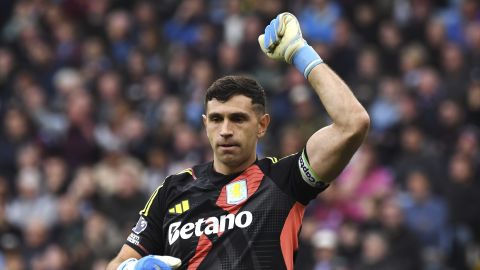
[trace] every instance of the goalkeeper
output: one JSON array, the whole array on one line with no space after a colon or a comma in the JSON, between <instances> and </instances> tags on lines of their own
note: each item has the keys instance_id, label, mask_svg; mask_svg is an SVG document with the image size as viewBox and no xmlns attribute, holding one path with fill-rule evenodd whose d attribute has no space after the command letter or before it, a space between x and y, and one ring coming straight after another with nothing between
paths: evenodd
<instances>
[{"instance_id":1,"label":"goalkeeper","mask_svg":"<svg viewBox=\"0 0 480 270\"><path fill-rule=\"evenodd\" d=\"M293 269L295 254L298 248L298 238L305 206L321 192L343 169L366 136L369 125L368 114L354 96L348 87L322 60L312 47L303 39L297 18L289 13L283 13L274 18L259 38L260 47L268 57L292 64L306 77L320 99L332 120L332 124L320 129L310 137L302 151L280 159L272 157L259 160L256 155L257 141L266 133L271 117L265 112L265 94L261 86L254 80L241 76L227 76L216 81L207 89L203 119L209 141L213 150L213 161L186 169L178 174L167 177L163 184L152 195L140 213L139 219L118 255L107 265L107 270L194 269Z\"/></svg>"}]
</instances>

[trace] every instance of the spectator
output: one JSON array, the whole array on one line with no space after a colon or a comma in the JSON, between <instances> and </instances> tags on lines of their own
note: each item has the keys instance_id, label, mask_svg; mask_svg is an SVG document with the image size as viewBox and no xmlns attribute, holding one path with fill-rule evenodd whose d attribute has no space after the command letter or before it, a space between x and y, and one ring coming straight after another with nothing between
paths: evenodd
<instances>
[{"instance_id":1,"label":"spectator","mask_svg":"<svg viewBox=\"0 0 480 270\"><path fill-rule=\"evenodd\" d=\"M446 32L446 28L444 20L438 17L434 17L429 19L426 26L425 33L425 40L426 44L429 54L430 63L437 69L442 66L446 67L449 66L449 68L456 66L455 70L459 67L457 61L457 64L450 65L449 63L444 62L444 58L441 56L445 56L442 52L449 46L455 46L453 43L448 45L448 40ZM455 76L460 74L454 74Z\"/></svg>"},{"instance_id":2,"label":"spectator","mask_svg":"<svg viewBox=\"0 0 480 270\"><path fill-rule=\"evenodd\" d=\"M312 238L313 244L315 248L315 256L316 262L313 270L343 270L347 269L345 260L336 254L337 244L337 236L335 232L331 230L322 229L316 232Z\"/></svg>"},{"instance_id":3,"label":"spectator","mask_svg":"<svg viewBox=\"0 0 480 270\"><path fill-rule=\"evenodd\" d=\"M465 101L468 83L468 67L464 56L460 46L451 43L449 44L445 44L441 52L441 57L439 56L441 60L442 74L446 96L451 99L462 104Z\"/></svg>"},{"instance_id":4,"label":"spectator","mask_svg":"<svg viewBox=\"0 0 480 270\"><path fill-rule=\"evenodd\" d=\"M475 172L480 172L480 147L479 142L480 138L478 129L472 126L464 128L459 135L455 148L456 153L467 156L471 160L472 160Z\"/></svg>"},{"instance_id":5,"label":"spectator","mask_svg":"<svg viewBox=\"0 0 480 270\"><path fill-rule=\"evenodd\" d=\"M29 117L38 128L38 136L41 144L43 144L45 148L52 151L58 147L58 141L62 139L68 127L68 121L64 115L52 109L45 94L45 89L43 89L37 84L32 84L22 89L19 97L24 105Z\"/></svg>"},{"instance_id":6,"label":"spectator","mask_svg":"<svg viewBox=\"0 0 480 270\"><path fill-rule=\"evenodd\" d=\"M442 199L432 194L429 178L426 174L420 171L411 171L407 177L407 192L401 196L400 203L405 213L405 220L406 224L416 235L420 241L423 252L423 258L424 264L427 269L435 266L442 265L446 255L449 251L451 247L451 231L448 224L449 216L446 202Z\"/></svg>"},{"instance_id":7,"label":"spectator","mask_svg":"<svg viewBox=\"0 0 480 270\"><path fill-rule=\"evenodd\" d=\"M4 201L0 203L0 249L2 254L6 255L10 251L14 251L19 249L23 242L23 237L21 229L17 226L9 222L7 218L6 211L6 205Z\"/></svg>"},{"instance_id":8,"label":"spectator","mask_svg":"<svg viewBox=\"0 0 480 270\"><path fill-rule=\"evenodd\" d=\"M54 245L49 245L46 249L45 253L40 257L38 261L35 262L32 269L37 270L47 269L52 270L59 270L66 269L71 267L71 262L68 257L66 251L57 245L53 244Z\"/></svg>"},{"instance_id":9,"label":"spectator","mask_svg":"<svg viewBox=\"0 0 480 270\"><path fill-rule=\"evenodd\" d=\"M237 46L243 41L243 37L242 33L244 32L245 24L245 20L243 15L241 12L241 1L237 0L230 0L227 4L227 16L224 21L224 25L225 41L229 44L233 46Z\"/></svg>"},{"instance_id":10,"label":"spectator","mask_svg":"<svg viewBox=\"0 0 480 270\"><path fill-rule=\"evenodd\" d=\"M477 239L480 237L480 210L476 207L474 207L475 203L480 203L480 199L478 195L480 191L478 183L475 182L475 171L471 159L460 153L458 153L453 155L449 162L448 169L448 175L447 192L446 196L451 215L452 222L457 229L463 229L469 231L471 235Z\"/></svg>"},{"instance_id":11,"label":"spectator","mask_svg":"<svg viewBox=\"0 0 480 270\"><path fill-rule=\"evenodd\" d=\"M367 2L362 2L354 6L353 13L354 21L353 26L355 27L358 34L358 38L362 40L363 43L368 44L373 44L377 43L377 36L379 24L380 15L378 10L374 6L374 5Z\"/></svg>"},{"instance_id":12,"label":"spectator","mask_svg":"<svg viewBox=\"0 0 480 270\"><path fill-rule=\"evenodd\" d=\"M295 269L313 269L315 264L314 251L313 241L312 240L314 235L318 228L317 222L311 217L305 216L302 225L302 230L300 231L299 242L299 250L297 255L297 259L295 262Z\"/></svg>"},{"instance_id":13,"label":"spectator","mask_svg":"<svg viewBox=\"0 0 480 270\"><path fill-rule=\"evenodd\" d=\"M121 236L116 227L112 225L108 219L103 215L99 213L93 213L85 220L85 224L83 232L84 238L83 244L84 242L83 250L80 251L77 263L74 265L79 269L91 269L97 262L113 256L116 247L120 244Z\"/></svg>"},{"instance_id":14,"label":"spectator","mask_svg":"<svg viewBox=\"0 0 480 270\"><path fill-rule=\"evenodd\" d=\"M392 191L393 185L393 177L387 168L382 166L378 161L376 152L373 144L365 143L359 150L349 165L338 178L338 184L340 200L345 204L345 217L359 221L364 221L373 217L376 200L380 200L386 196Z\"/></svg>"},{"instance_id":15,"label":"spectator","mask_svg":"<svg viewBox=\"0 0 480 270\"><path fill-rule=\"evenodd\" d=\"M130 14L124 10L117 10L107 15L106 30L110 44L110 48L112 51L112 57L114 61L117 65L122 65L126 64L129 52L132 49L133 45L130 39L130 33L132 25L131 18Z\"/></svg>"},{"instance_id":16,"label":"spectator","mask_svg":"<svg viewBox=\"0 0 480 270\"><path fill-rule=\"evenodd\" d=\"M26 263L22 255L19 251L15 250L14 251L10 251L5 254L4 263L4 265L5 269L18 270L23 270L27 269Z\"/></svg>"},{"instance_id":17,"label":"spectator","mask_svg":"<svg viewBox=\"0 0 480 270\"><path fill-rule=\"evenodd\" d=\"M51 227L56 221L57 217L56 212L57 204L50 194L44 194L41 189L41 177L40 172L32 168L25 168L19 172L17 183L17 188L18 196L7 205L7 213L8 221L17 226L25 230L34 221L42 223L42 226Z\"/></svg>"},{"instance_id":18,"label":"spectator","mask_svg":"<svg viewBox=\"0 0 480 270\"><path fill-rule=\"evenodd\" d=\"M402 90L400 82L396 81L393 79L385 79L379 83L379 92L376 98L369 109L372 121L372 133L382 133L386 130L394 126L400 120L400 116L399 99L402 93L401 92Z\"/></svg>"},{"instance_id":19,"label":"spectator","mask_svg":"<svg viewBox=\"0 0 480 270\"><path fill-rule=\"evenodd\" d=\"M400 269L420 270L425 268L422 265L421 250L417 236L411 230L406 223L403 211L397 201L393 199L387 198L381 203L380 210L379 220L381 227L384 231L390 247L390 256L395 259Z\"/></svg>"},{"instance_id":20,"label":"spectator","mask_svg":"<svg viewBox=\"0 0 480 270\"><path fill-rule=\"evenodd\" d=\"M133 158L125 153L120 150L122 149L110 149L112 150L107 150L104 156L100 162L96 165L93 172L94 176L95 184L100 189L99 192L101 196L109 196L117 192L121 188L118 184L119 179L123 172L128 172L136 177L140 175L142 171L142 166L138 160Z\"/></svg>"},{"instance_id":21,"label":"spectator","mask_svg":"<svg viewBox=\"0 0 480 270\"><path fill-rule=\"evenodd\" d=\"M312 99L311 92L305 85L301 84L293 87L290 91L289 96L290 100L293 105L293 112L295 115L296 121L292 123L295 127L300 133L303 138L308 138L307 134L312 134L316 131L314 127L323 126L325 123L323 116L319 112L316 105L315 100Z\"/></svg>"},{"instance_id":22,"label":"spectator","mask_svg":"<svg viewBox=\"0 0 480 270\"><path fill-rule=\"evenodd\" d=\"M83 235L83 222L82 218L80 214L80 208L78 202L75 198L65 195L59 199L59 202L57 211L59 219L57 224L52 229L55 233L52 237L55 242L61 244L64 249L70 253L68 255L72 257L75 262L76 260L77 254L82 245Z\"/></svg>"},{"instance_id":23,"label":"spectator","mask_svg":"<svg viewBox=\"0 0 480 270\"><path fill-rule=\"evenodd\" d=\"M394 161L393 160L396 176L396 180L399 185L406 188L406 180L408 172L415 170L421 170L426 172L433 179L441 179L441 174L439 174L440 166L440 162L437 157L436 150L433 146L430 140L427 139L423 131L418 126L410 125L401 130L400 139L400 152L397 156ZM432 188L435 192L439 192L443 189L440 184L433 184Z\"/></svg>"},{"instance_id":24,"label":"spectator","mask_svg":"<svg viewBox=\"0 0 480 270\"><path fill-rule=\"evenodd\" d=\"M77 201L80 213L82 216L86 216L90 215L93 210L98 206L100 198L99 192L95 181L93 169L89 167L80 167L75 173L72 181L68 189L68 195L72 197L73 200Z\"/></svg>"},{"instance_id":25,"label":"spectator","mask_svg":"<svg viewBox=\"0 0 480 270\"><path fill-rule=\"evenodd\" d=\"M280 147L279 151L278 156L282 156L281 157L290 155L297 152L301 150L301 149L305 143L304 138L301 133L296 127L292 125L293 126L287 126L281 131L280 140Z\"/></svg>"},{"instance_id":26,"label":"spectator","mask_svg":"<svg viewBox=\"0 0 480 270\"><path fill-rule=\"evenodd\" d=\"M466 100L467 106L466 110L467 116L467 121L472 124L477 125L475 126L480 127L480 83L478 82L472 82L469 86L467 92L467 96Z\"/></svg>"},{"instance_id":27,"label":"spectator","mask_svg":"<svg viewBox=\"0 0 480 270\"><path fill-rule=\"evenodd\" d=\"M348 269L354 269L360 259L362 250L361 243L362 240L361 237L362 232L360 231L359 224L349 220L343 222L338 230L338 255L346 259L348 267Z\"/></svg>"},{"instance_id":28,"label":"spectator","mask_svg":"<svg viewBox=\"0 0 480 270\"><path fill-rule=\"evenodd\" d=\"M0 110L3 111L5 106L6 106L5 102L7 101L8 97L13 94L11 91L12 87L14 70L16 67L16 63L15 54L8 49L0 46L0 88L5 90L0 93L1 100L0 103Z\"/></svg>"},{"instance_id":29,"label":"spectator","mask_svg":"<svg viewBox=\"0 0 480 270\"><path fill-rule=\"evenodd\" d=\"M166 152L163 148L159 147L153 147L147 151L147 166L145 169L144 179L148 193L150 194L159 186L163 183L168 174L169 169L168 166L169 159Z\"/></svg>"},{"instance_id":30,"label":"spectator","mask_svg":"<svg viewBox=\"0 0 480 270\"><path fill-rule=\"evenodd\" d=\"M203 0L186 0L181 2L174 15L165 25L165 36L172 42L177 42L184 45L192 45L199 41L200 22L203 20L204 13L203 6Z\"/></svg>"},{"instance_id":31,"label":"spectator","mask_svg":"<svg viewBox=\"0 0 480 270\"><path fill-rule=\"evenodd\" d=\"M352 84L355 88L353 90L361 103L368 108L376 95L377 95L379 81L378 81L381 71L382 73L381 60L378 53L376 49L372 47L373 48L366 48L358 53L358 58L356 62L356 78L352 78Z\"/></svg>"},{"instance_id":32,"label":"spectator","mask_svg":"<svg viewBox=\"0 0 480 270\"><path fill-rule=\"evenodd\" d=\"M43 165L43 169L45 180L46 188L48 193L54 196L59 196L65 193L70 181L67 169L67 166L64 160L57 156L51 156L44 160Z\"/></svg>"},{"instance_id":33,"label":"spectator","mask_svg":"<svg viewBox=\"0 0 480 270\"><path fill-rule=\"evenodd\" d=\"M399 267L393 259L389 257L390 248L387 241L386 237L379 231L371 231L366 233L362 240L362 253L361 257L359 261L354 268L356 270L385 270L404 269Z\"/></svg>"},{"instance_id":34,"label":"spectator","mask_svg":"<svg viewBox=\"0 0 480 270\"><path fill-rule=\"evenodd\" d=\"M319 224L321 224L322 228L338 231L343 225L347 218L346 219L348 209L345 209L349 206L345 202L341 200L340 190L336 183L332 183L328 190L325 191L317 197L317 200L313 203L311 203L311 209L312 215Z\"/></svg>"},{"instance_id":35,"label":"spectator","mask_svg":"<svg viewBox=\"0 0 480 270\"><path fill-rule=\"evenodd\" d=\"M30 123L28 116L21 110L19 108L11 107L5 112L3 119L3 127L2 138L0 141L0 171L7 176L7 180L13 178L18 169L15 163L18 153L22 146L30 141L33 133L35 134ZM13 190L14 185L13 183L9 183Z\"/></svg>"},{"instance_id":36,"label":"spectator","mask_svg":"<svg viewBox=\"0 0 480 270\"><path fill-rule=\"evenodd\" d=\"M143 188L141 180L141 171L134 167L130 166L121 166L117 168L117 173L115 177L116 181L115 186L119 187L112 194L108 194L101 204L100 208L104 214L109 220L113 221L116 227L125 232L125 234L136 224L131 224L129 221L135 220L138 213L136 209L141 209L144 207L147 196L142 192Z\"/></svg>"},{"instance_id":37,"label":"spectator","mask_svg":"<svg viewBox=\"0 0 480 270\"><path fill-rule=\"evenodd\" d=\"M440 142L439 146L442 151L446 151L449 157L452 153L454 145L453 146L451 142L457 141L462 127L464 124L464 116L459 103L452 100L444 100L439 104L438 115L438 133L443 135L438 137L438 141Z\"/></svg>"},{"instance_id":38,"label":"spectator","mask_svg":"<svg viewBox=\"0 0 480 270\"><path fill-rule=\"evenodd\" d=\"M336 2L327 0L312 0L304 8L300 14L299 21L301 25L302 31L309 40L330 43L334 40L334 27L341 14L341 7Z\"/></svg>"},{"instance_id":39,"label":"spectator","mask_svg":"<svg viewBox=\"0 0 480 270\"><path fill-rule=\"evenodd\" d=\"M35 266L41 262L41 258L49 243L50 239L50 232L42 221L38 219L30 219L29 223L24 226L23 233L25 237L25 243L22 248L22 252L25 259L28 269L35 269Z\"/></svg>"},{"instance_id":40,"label":"spectator","mask_svg":"<svg viewBox=\"0 0 480 270\"><path fill-rule=\"evenodd\" d=\"M388 21L385 21L380 24L378 35L378 38L380 46L380 53L381 65L384 69L385 74L390 75L398 76L401 68L400 59L400 53L402 49L403 36L398 26L392 22Z\"/></svg>"}]
</instances>

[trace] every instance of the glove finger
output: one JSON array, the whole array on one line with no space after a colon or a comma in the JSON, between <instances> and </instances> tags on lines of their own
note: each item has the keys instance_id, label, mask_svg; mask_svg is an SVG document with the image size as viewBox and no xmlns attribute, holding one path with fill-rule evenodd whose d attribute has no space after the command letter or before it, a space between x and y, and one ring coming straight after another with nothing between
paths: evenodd
<instances>
[{"instance_id":1,"label":"glove finger","mask_svg":"<svg viewBox=\"0 0 480 270\"><path fill-rule=\"evenodd\" d=\"M278 36L279 32L278 33L279 29L279 28L281 24L281 21L279 16L276 17L276 18L271 21L271 23L273 30L275 34L276 40L278 40L279 34Z\"/></svg>"},{"instance_id":2,"label":"glove finger","mask_svg":"<svg viewBox=\"0 0 480 270\"><path fill-rule=\"evenodd\" d=\"M279 38L283 37L283 36L285 32L286 26L285 19L285 15L290 14L286 12L284 13L282 13L277 16L278 24L277 31L277 35Z\"/></svg>"},{"instance_id":3,"label":"glove finger","mask_svg":"<svg viewBox=\"0 0 480 270\"><path fill-rule=\"evenodd\" d=\"M277 35L275 31L273 21L271 24L266 27L265 32L265 42L264 40L265 48L268 50L273 50L276 45L278 39Z\"/></svg>"},{"instance_id":4,"label":"glove finger","mask_svg":"<svg viewBox=\"0 0 480 270\"><path fill-rule=\"evenodd\" d=\"M258 40L260 47L261 48L263 52L267 53L268 52L266 47L265 46L265 36L266 35L262 34L258 37Z\"/></svg>"},{"instance_id":5,"label":"glove finger","mask_svg":"<svg viewBox=\"0 0 480 270\"><path fill-rule=\"evenodd\" d=\"M146 261L141 264L138 264L135 269L137 269L137 267L142 270L172 270L172 268L165 263L160 261Z\"/></svg>"},{"instance_id":6,"label":"glove finger","mask_svg":"<svg viewBox=\"0 0 480 270\"><path fill-rule=\"evenodd\" d=\"M152 256L147 256L138 261L134 269L137 270L172 270L172 267L171 267L165 262Z\"/></svg>"},{"instance_id":7,"label":"glove finger","mask_svg":"<svg viewBox=\"0 0 480 270\"><path fill-rule=\"evenodd\" d=\"M295 29L297 29L296 37L302 37L302 34L300 30L300 26L298 21L296 17L292 14L287 12L284 12L282 18L283 19L282 23L285 27L283 28L286 29L288 24L289 25L291 25L288 27Z\"/></svg>"},{"instance_id":8,"label":"glove finger","mask_svg":"<svg viewBox=\"0 0 480 270\"><path fill-rule=\"evenodd\" d=\"M266 29L265 27L264 36L264 42L263 46L264 48L268 48L270 44L270 25L267 25Z\"/></svg>"},{"instance_id":9,"label":"glove finger","mask_svg":"<svg viewBox=\"0 0 480 270\"><path fill-rule=\"evenodd\" d=\"M166 264L173 269L179 268L182 262L179 258L174 257L170 256L161 256L155 255L154 257L159 260L160 260Z\"/></svg>"}]
</instances>

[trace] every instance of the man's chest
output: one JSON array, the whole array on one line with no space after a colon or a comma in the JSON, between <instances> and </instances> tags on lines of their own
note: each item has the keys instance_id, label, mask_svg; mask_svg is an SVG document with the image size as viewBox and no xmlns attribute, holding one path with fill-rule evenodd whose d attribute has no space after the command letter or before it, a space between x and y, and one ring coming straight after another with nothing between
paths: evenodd
<instances>
[{"instance_id":1,"label":"man's chest","mask_svg":"<svg viewBox=\"0 0 480 270\"><path fill-rule=\"evenodd\" d=\"M168 254L180 256L184 258L193 258L202 245L206 246L209 253L212 249L226 249L228 245L235 245L240 242L248 245L257 241L270 241L270 245L279 238L283 225L292 206L293 202L268 179L261 175L256 178L251 176L247 178L239 177L220 187L207 182L202 182L201 178L197 179L198 183L192 183L177 192L167 200L167 211L163 224L164 247Z\"/></svg>"}]
</instances>

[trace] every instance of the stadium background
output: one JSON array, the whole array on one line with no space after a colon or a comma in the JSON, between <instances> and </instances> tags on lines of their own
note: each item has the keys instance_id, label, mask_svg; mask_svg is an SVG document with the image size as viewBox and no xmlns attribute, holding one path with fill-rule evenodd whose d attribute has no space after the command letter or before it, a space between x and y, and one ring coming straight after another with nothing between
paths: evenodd
<instances>
[{"instance_id":1,"label":"stadium background","mask_svg":"<svg viewBox=\"0 0 480 270\"><path fill-rule=\"evenodd\" d=\"M0 221L0 269L17 270L104 269L106 262L117 252L152 190L169 174L211 158L211 153L201 125L203 94L212 81L222 75L245 73L256 77L266 90L273 122L267 137L259 145L258 156L283 156L298 151L312 132L330 121L302 76L294 68L265 58L257 44L257 37L276 14L289 9L299 18L305 38L315 47L325 61L344 78L370 114L372 122L369 138L337 181L308 207L301 236L302 251L298 254L297 269L480 269L480 158L479 139L480 117L480 4L473 0L386 0L380 1L326 0L281 1L195 0L132 1L124 0L1 0L0 5Z\"/></svg>"}]
</instances>

